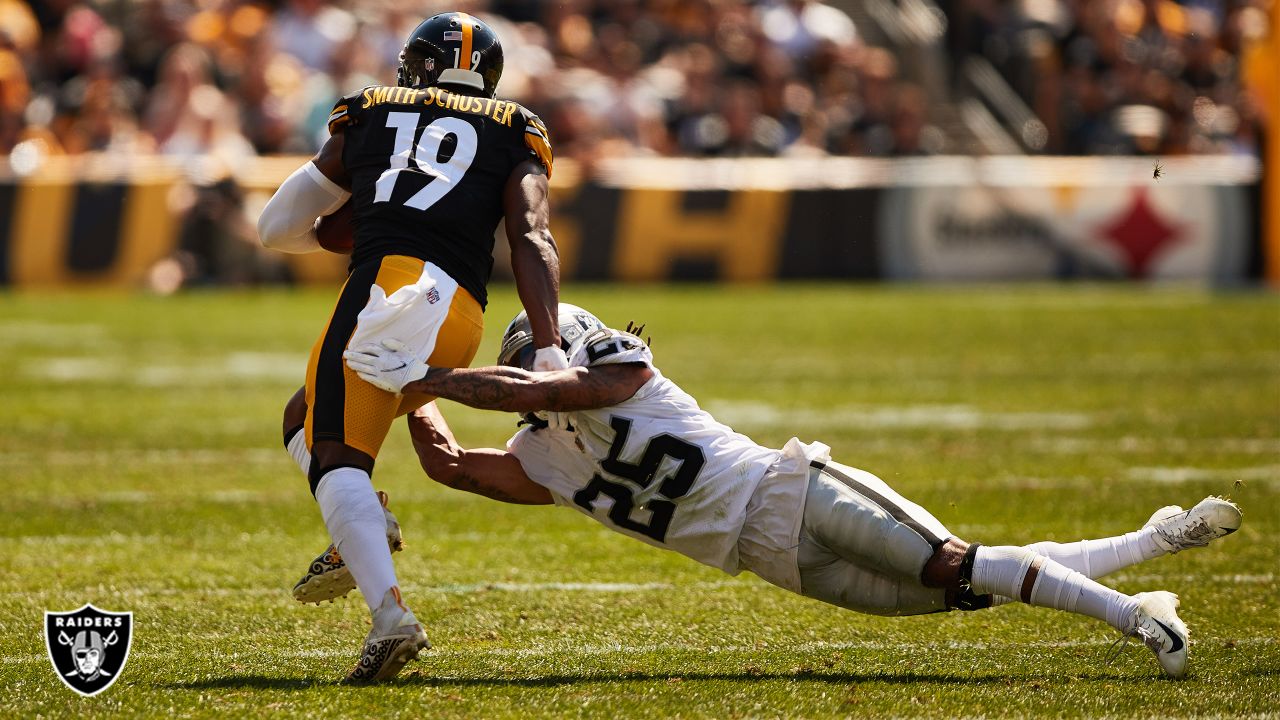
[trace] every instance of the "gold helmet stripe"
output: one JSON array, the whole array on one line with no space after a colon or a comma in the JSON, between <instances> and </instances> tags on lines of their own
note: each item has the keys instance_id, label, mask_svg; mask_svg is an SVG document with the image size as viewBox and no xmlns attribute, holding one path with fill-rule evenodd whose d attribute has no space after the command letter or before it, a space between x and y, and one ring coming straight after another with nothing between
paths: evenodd
<instances>
[{"instance_id":1,"label":"gold helmet stripe","mask_svg":"<svg viewBox=\"0 0 1280 720\"><path fill-rule=\"evenodd\" d=\"M461 50L458 61L458 69L471 70L471 60L473 41L473 26L472 17L464 12L458 14L462 33Z\"/></svg>"}]
</instances>

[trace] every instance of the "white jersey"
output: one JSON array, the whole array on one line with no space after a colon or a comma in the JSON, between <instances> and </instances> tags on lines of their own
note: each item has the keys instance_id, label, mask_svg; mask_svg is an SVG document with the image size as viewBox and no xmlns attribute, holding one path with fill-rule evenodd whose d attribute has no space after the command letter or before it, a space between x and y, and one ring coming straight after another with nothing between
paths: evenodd
<instances>
[{"instance_id":1,"label":"white jersey","mask_svg":"<svg viewBox=\"0 0 1280 720\"><path fill-rule=\"evenodd\" d=\"M655 375L627 401L606 408L568 413L574 431L524 428L509 441L508 450L519 460L529 478L550 490L556 503L579 510L621 533L682 554L735 575L740 571L738 542L747 514L747 508L764 474L781 456L779 451L765 448L720 423L699 407L696 401L653 367L651 351L636 336L609 329L593 334L569 360L570 367L643 362Z\"/></svg>"}]
</instances>

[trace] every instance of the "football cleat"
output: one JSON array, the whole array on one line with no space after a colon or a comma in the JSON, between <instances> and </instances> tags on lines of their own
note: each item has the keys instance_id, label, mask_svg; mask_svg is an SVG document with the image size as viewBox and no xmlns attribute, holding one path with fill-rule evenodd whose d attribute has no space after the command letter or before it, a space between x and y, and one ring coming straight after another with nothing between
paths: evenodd
<instances>
[{"instance_id":1,"label":"football cleat","mask_svg":"<svg viewBox=\"0 0 1280 720\"><path fill-rule=\"evenodd\" d=\"M360 684L384 681L393 678L411 660L415 659L421 651L431 647L423 628L411 611L404 605L398 587L393 586L386 592L380 606L373 612L373 626L363 644L360 658L346 677L344 683Z\"/></svg>"},{"instance_id":2,"label":"football cleat","mask_svg":"<svg viewBox=\"0 0 1280 720\"><path fill-rule=\"evenodd\" d=\"M1165 674L1173 678L1184 677L1187 662L1189 635L1189 630L1177 614L1179 599L1177 595L1164 591L1137 593L1134 598L1138 600L1134 629L1126 637L1137 635L1156 656Z\"/></svg>"},{"instance_id":3,"label":"football cleat","mask_svg":"<svg viewBox=\"0 0 1280 720\"><path fill-rule=\"evenodd\" d=\"M355 581L335 545L330 544L327 549L313 560L304 576L295 585L292 591L293 597L300 602L317 604L345 596L356 587ZM388 545L393 553L403 549L403 539L398 521L388 508L389 498L385 492L379 491L377 493L384 512Z\"/></svg>"},{"instance_id":4,"label":"football cleat","mask_svg":"<svg viewBox=\"0 0 1280 720\"><path fill-rule=\"evenodd\" d=\"M1168 506L1157 511L1144 527L1152 527L1155 531L1154 539L1161 548L1171 554L1190 548L1207 546L1211 541L1232 533L1239 529L1242 522L1242 514L1238 506L1227 500L1213 496L1205 498L1188 511L1176 506Z\"/></svg>"},{"instance_id":5,"label":"football cleat","mask_svg":"<svg viewBox=\"0 0 1280 720\"><path fill-rule=\"evenodd\" d=\"M1150 527L1177 514L1184 512L1184 508L1178 505L1169 505L1156 510L1149 519L1142 527L1144 528Z\"/></svg>"}]
</instances>

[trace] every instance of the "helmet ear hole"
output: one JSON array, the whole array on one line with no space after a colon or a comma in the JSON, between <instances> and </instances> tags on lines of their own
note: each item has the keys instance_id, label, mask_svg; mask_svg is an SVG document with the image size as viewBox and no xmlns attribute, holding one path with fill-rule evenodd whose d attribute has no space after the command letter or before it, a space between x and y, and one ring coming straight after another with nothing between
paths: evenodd
<instances>
[{"instance_id":1,"label":"helmet ear hole","mask_svg":"<svg viewBox=\"0 0 1280 720\"><path fill-rule=\"evenodd\" d=\"M536 352L532 342L522 348L515 358L515 365L518 367L527 371L532 369Z\"/></svg>"},{"instance_id":2,"label":"helmet ear hole","mask_svg":"<svg viewBox=\"0 0 1280 720\"><path fill-rule=\"evenodd\" d=\"M406 46L402 51L400 56L401 64L398 74L398 85L406 87L423 87L435 83L435 61L420 51Z\"/></svg>"}]
</instances>

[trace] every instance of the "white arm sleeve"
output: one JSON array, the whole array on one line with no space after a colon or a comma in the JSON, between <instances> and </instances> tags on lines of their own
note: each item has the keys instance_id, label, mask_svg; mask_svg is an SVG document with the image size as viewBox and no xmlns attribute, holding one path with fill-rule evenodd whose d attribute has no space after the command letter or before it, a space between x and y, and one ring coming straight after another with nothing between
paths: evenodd
<instances>
[{"instance_id":1,"label":"white arm sleeve","mask_svg":"<svg viewBox=\"0 0 1280 720\"><path fill-rule=\"evenodd\" d=\"M257 225L261 242L265 247L289 253L306 253L321 249L313 231L316 218L333 213L345 203L351 194L327 178L314 163L309 161L289 176L265 206Z\"/></svg>"}]
</instances>

